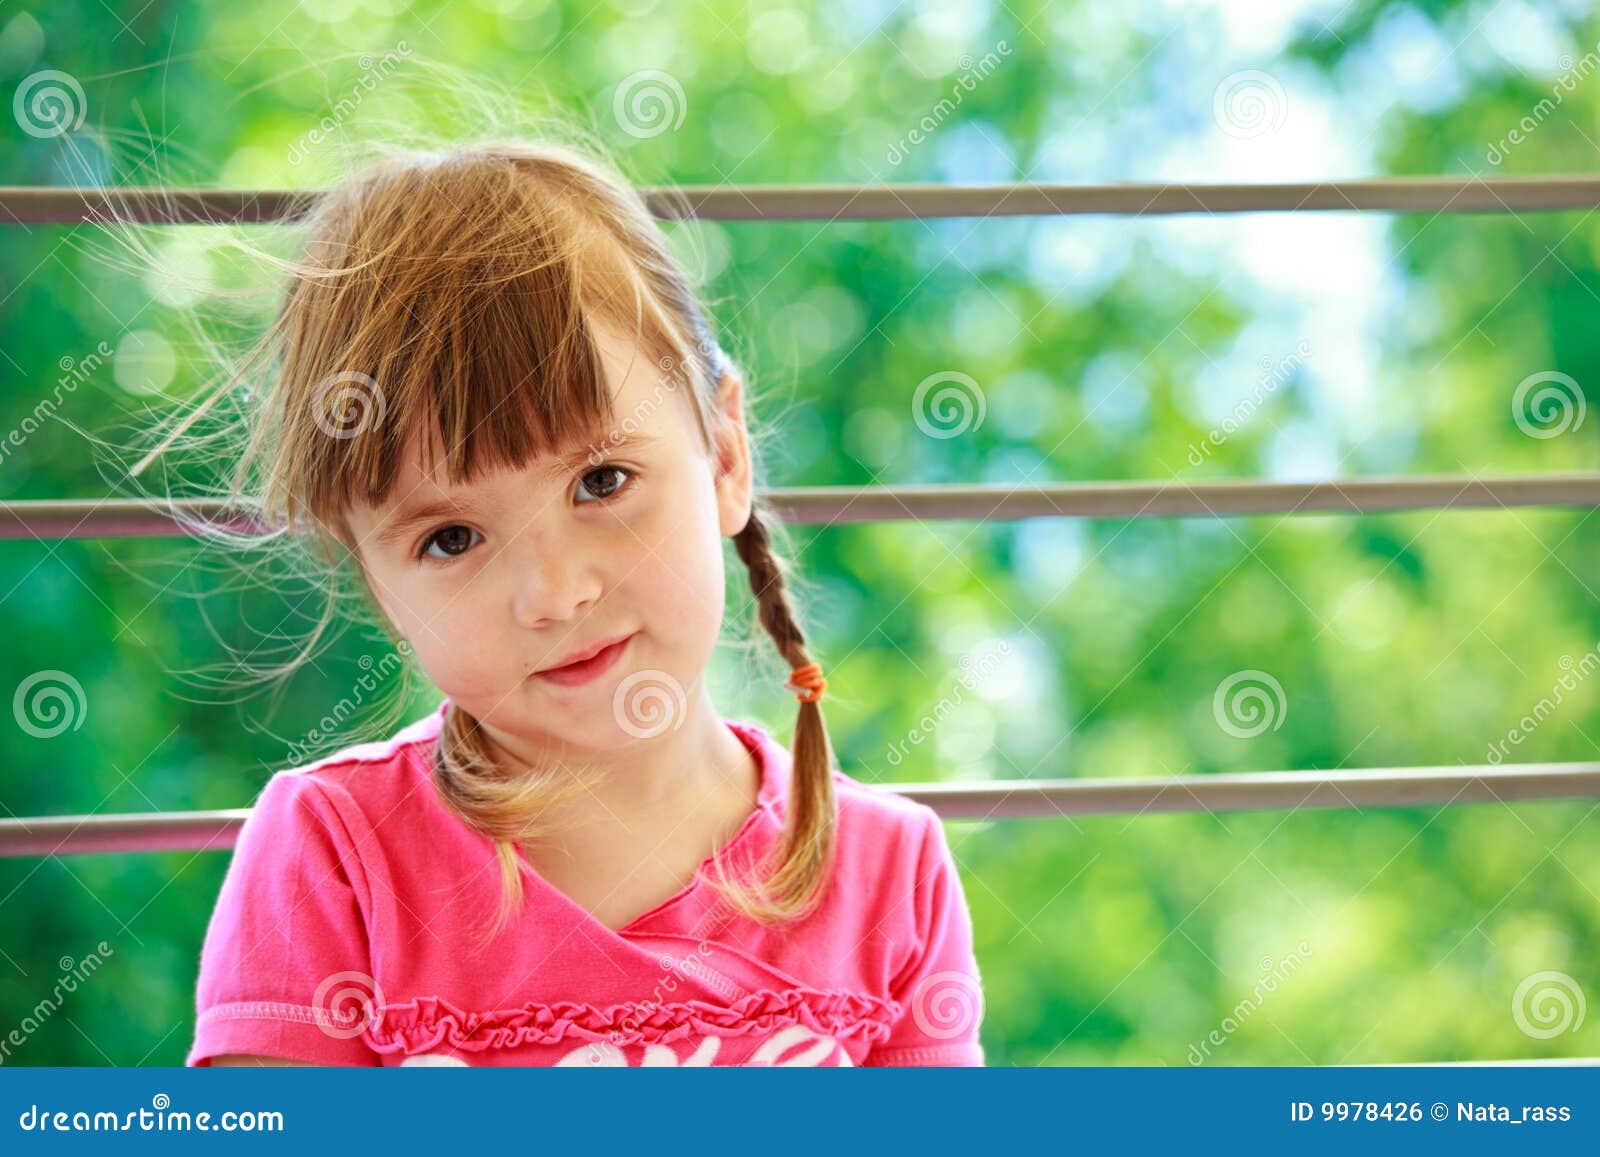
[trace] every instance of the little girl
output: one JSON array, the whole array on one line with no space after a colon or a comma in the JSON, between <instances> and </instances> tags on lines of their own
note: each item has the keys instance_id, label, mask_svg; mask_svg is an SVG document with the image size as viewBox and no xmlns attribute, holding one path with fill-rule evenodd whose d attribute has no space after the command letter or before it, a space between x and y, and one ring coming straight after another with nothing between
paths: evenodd
<instances>
[{"instance_id":1,"label":"little girl","mask_svg":"<svg viewBox=\"0 0 1600 1157\"><path fill-rule=\"evenodd\" d=\"M515 1065L980 1065L981 988L962 889L935 812L835 770L819 706L826 684L791 610L755 487L740 375L717 345L688 281L640 196L598 160L563 145L499 144L371 163L317 201L281 312L262 347L278 355L270 388L251 400L251 434L237 469L239 492L358 575L387 629L445 696L438 709L393 735L272 776L240 834L203 946L190 1064ZM731 536L800 705L792 755L758 725L719 718L702 680L725 613L722 538Z\"/></svg>"}]
</instances>

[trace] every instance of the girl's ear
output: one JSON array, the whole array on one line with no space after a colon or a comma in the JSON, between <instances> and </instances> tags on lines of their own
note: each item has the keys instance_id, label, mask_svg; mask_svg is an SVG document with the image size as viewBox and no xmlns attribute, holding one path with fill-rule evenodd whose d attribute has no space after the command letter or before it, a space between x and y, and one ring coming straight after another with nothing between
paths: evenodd
<instances>
[{"instance_id":1,"label":"girl's ear","mask_svg":"<svg viewBox=\"0 0 1600 1157\"><path fill-rule=\"evenodd\" d=\"M753 497L753 481L748 432L743 409L742 380L736 371L729 367L723 374L718 386L718 420L716 424L716 456L717 474L715 482L719 511L719 526L722 536L730 537L742 531L750 520Z\"/></svg>"}]
</instances>

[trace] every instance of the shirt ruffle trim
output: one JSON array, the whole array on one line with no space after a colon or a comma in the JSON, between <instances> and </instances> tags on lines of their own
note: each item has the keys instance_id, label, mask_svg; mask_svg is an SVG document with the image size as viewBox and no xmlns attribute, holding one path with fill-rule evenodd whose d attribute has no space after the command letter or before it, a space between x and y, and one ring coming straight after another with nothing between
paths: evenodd
<instances>
[{"instance_id":1,"label":"shirt ruffle trim","mask_svg":"<svg viewBox=\"0 0 1600 1157\"><path fill-rule=\"evenodd\" d=\"M381 1053L427 1053L443 1046L456 1051L475 1052L573 1040L587 1042L606 1041L616 1045L669 1043L691 1035L741 1036L755 1032L765 1034L796 1023L838 1039L858 1036L870 1044L886 1039L901 1010L895 1001L843 991L797 988L755 991L728 1006L695 1001L648 1005L632 1001L603 1007L573 1002L537 1003L487 1012L467 1012L439 997L422 997L404 1003L384 1005L363 1032L372 1048Z\"/></svg>"}]
</instances>

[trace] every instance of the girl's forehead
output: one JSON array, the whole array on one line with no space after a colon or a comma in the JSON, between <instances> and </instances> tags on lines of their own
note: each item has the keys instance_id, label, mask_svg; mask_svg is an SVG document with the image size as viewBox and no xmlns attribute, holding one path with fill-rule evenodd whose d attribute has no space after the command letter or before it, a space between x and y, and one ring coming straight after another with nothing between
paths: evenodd
<instances>
[{"instance_id":1,"label":"girl's forehead","mask_svg":"<svg viewBox=\"0 0 1600 1157\"><path fill-rule=\"evenodd\" d=\"M611 417L604 423L608 428L591 432L590 442L603 451L606 444L638 430L656 438L677 440L695 437L700 429L697 398L687 368L670 355L655 353L643 343L608 340L603 329L598 345L610 390Z\"/></svg>"}]
</instances>

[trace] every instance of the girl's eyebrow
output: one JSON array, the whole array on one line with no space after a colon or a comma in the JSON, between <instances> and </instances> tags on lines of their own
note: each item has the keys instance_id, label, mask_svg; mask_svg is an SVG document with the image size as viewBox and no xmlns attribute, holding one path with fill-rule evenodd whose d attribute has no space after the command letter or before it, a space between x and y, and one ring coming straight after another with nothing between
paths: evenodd
<instances>
[{"instance_id":1,"label":"girl's eyebrow","mask_svg":"<svg viewBox=\"0 0 1600 1157\"><path fill-rule=\"evenodd\" d=\"M437 518L464 515L465 509L456 501L445 499L431 501L409 508L404 507L384 522L371 537L372 544L383 546L391 545L414 527Z\"/></svg>"},{"instance_id":2,"label":"girl's eyebrow","mask_svg":"<svg viewBox=\"0 0 1600 1157\"><path fill-rule=\"evenodd\" d=\"M623 430L611 432L602 432L599 436L553 459L553 472L576 469L583 464L597 465L612 453L633 449L644 449L656 444L660 440L637 430Z\"/></svg>"},{"instance_id":3,"label":"girl's eyebrow","mask_svg":"<svg viewBox=\"0 0 1600 1157\"><path fill-rule=\"evenodd\" d=\"M434 500L413 506L404 505L371 535L371 543L381 546L391 545L416 526L440 518L466 515L467 509L460 501L448 498ZM573 471L586 464L597 464L611 453L631 449L641 449L657 443L658 439L636 431L624 431L613 436L607 435L598 442L593 441L553 458L546 472L553 475Z\"/></svg>"}]
</instances>

